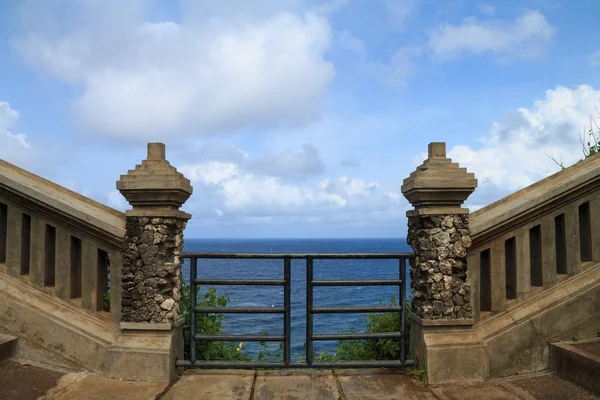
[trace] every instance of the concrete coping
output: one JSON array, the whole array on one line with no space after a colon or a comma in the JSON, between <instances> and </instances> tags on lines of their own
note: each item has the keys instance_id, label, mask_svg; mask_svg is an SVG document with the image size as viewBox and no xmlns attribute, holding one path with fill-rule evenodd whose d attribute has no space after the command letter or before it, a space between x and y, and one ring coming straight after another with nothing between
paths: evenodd
<instances>
[{"instance_id":1,"label":"concrete coping","mask_svg":"<svg viewBox=\"0 0 600 400\"><path fill-rule=\"evenodd\" d=\"M165 331L169 331L173 329L173 328L177 328L183 325L185 321L185 317L180 317L176 322L174 326L171 325L171 323L152 323L144 322L140 323L130 322L121 322L119 327L123 330L142 330Z\"/></svg>"},{"instance_id":2,"label":"concrete coping","mask_svg":"<svg viewBox=\"0 0 600 400\"><path fill-rule=\"evenodd\" d=\"M429 326L433 327L438 326L472 326L474 323L473 319L436 319L438 320L423 319L419 317L413 313L411 313L411 320L416 323L422 326Z\"/></svg>"},{"instance_id":3,"label":"concrete coping","mask_svg":"<svg viewBox=\"0 0 600 400\"><path fill-rule=\"evenodd\" d=\"M600 182L600 153L587 158L569 167L499 200L470 214L470 228L473 241L478 243L481 237L492 237L498 232L504 232L518 228L530 218L537 218L549 214L555 209L575 200L574 194L580 191L598 190L598 182Z\"/></svg>"},{"instance_id":4,"label":"concrete coping","mask_svg":"<svg viewBox=\"0 0 600 400\"><path fill-rule=\"evenodd\" d=\"M174 218L190 220L192 216L185 212L179 210L157 209L132 209L130 210L126 210L125 215L126 217L130 217L165 218Z\"/></svg>"},{"instance_id":5,"label":"concrete coping","mask_svg":"<svg viewBox=\"0 0 600 400\"><path fill-rule=\"evenodd\" d=\"M456 214L460 215L465 214L469 214L469 208L453 207L432 207L430 208L425 208L410 210L406 212L407 217L417 216L432 215L445 215Z\"/></svg>"}]
</instances>

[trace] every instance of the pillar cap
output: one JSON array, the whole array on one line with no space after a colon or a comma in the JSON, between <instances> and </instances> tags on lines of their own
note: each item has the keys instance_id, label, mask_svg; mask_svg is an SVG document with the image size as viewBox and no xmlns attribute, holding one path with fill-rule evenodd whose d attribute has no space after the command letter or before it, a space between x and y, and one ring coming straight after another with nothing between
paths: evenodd
<instances>
[{"instance_id":1,"label":"pillar cap","mask_svg":"<svg viewBox=\"0 0 600 400\"><path fill-rule=\"evenodd\" d=\"M401 189L402 193L416 210L429 209L433 211L438 208L446 213L454 209L458 211L463 203L477 187L477 181L473 173L467 172L466 168L459 167L458 163L453 163L451 159L446 157L446 142L431 142L428 147L428 157L409 177L404 180Z\"/></svg>"},{"instance_id":2,"label":"pillar cap","mask_svg":"<svg viewBox=\"0 0 600 400\"><path fill-rule=\"evenodd\" d=\"M129 170L126 175L121 175L120 180L116 182L116 187L135 210L178 210L190 196L193 190L189 180L180 173L166 160L165 147L164 143L148 143L147 159L142 161L141 165L136 165L135 170Z\"/></svg>"}]
</instances>

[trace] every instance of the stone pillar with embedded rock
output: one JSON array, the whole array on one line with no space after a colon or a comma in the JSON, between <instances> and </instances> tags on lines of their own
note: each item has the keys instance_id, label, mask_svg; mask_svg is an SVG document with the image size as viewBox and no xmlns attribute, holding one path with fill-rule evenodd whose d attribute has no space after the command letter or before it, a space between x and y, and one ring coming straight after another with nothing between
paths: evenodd
<instances>
[{"instance_id":1,"label":"stone pillar with embedded rock","mask_svg":"<svg viewBox=\"0 0 600 400\"><path fill-rule=\"evenodd\" d=\"M473 174L446 157L446 143L429 143L428 158L403 182L402 193L415 208L407 212L408 222L407 240L414 253L414 258L410 268L411 286L413 293L411 319L411 348L418 365L427 370L428 380L431 384L470 380L482 380L486 378L489 370L483 341L473 332L473 305L470 284L467 279L467 250L471 244L468 209L462 208L462 204L476 188L477 182Z\"/></svg>"},{"instance_id":2,"label":"stone pillar with embedded rock","mask_svg":"<svg viewBox=\"0 0 600 400\"><path fill-rule=\"evenodd\" d=\"M175 374L175 359L183 357L183 341L181 333L183 318L179 315L182 284L182 269L183 231L191 216L179 209L192 194L191 182L169 164L165 156L165 145L161 143L149 143L147 159L121 177L117 184L117 188L133 208L125 212L126 222L123 249L121 298L121 328L123 333L115 346L115 358L107 361L113 362L114 375L119 377L119 371L134 368L149 376L157 376L157 380L170 380ZM120 357L118 353L128 353L130 357Z\"/></svg>"}]
</instances>

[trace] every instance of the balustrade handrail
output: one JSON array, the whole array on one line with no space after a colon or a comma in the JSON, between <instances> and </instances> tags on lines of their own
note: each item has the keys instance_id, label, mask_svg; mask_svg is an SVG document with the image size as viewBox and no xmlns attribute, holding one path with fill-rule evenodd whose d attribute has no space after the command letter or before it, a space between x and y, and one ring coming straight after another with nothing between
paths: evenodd
<instances>
[{"instance_id":1,"label":"balustrade handrail","mask_svg":"<svg viewBox=\"0 0 600 400\"><path fill-rule=\"evenodd\" d=\"M470 231L474 246L486 241L505 232L526 224L545 215L566 204L584 196L600 188L600 154L597 154L514 193L478 210L470 213Z\"/></svg>"},{"instance_id":2,"label":"balustrade handrail","mask_svg":"<svg viewBox=\"0 0 600 400\"><path fill-rule=\"evenodd\" d=\"M470 214L469 218L472 244L468 251L468 278L472 284L474 317L477 322L482 312L499 312L507 310L509 300L526 300L539 290L549 288L561 280L581 272L589 262L600 262L600 155L595 155Z\"/></svg>"},{"instance_id":3,"label":"balustrade handrail","mask_svg":"<svg viewBox=\"0 0 600 400\"><path fill-rule=\"evenodd\" d=\"M91 313L106 311L105 297L110 291L110 306L111 320L114 325L120 325L121 295L120 290L109 290L121 287L122 252L125 229L125 214L8 163L0 159L0 263L7 274L14 277L27 277L31 285L81 307Z\"/></svg>"},{"instance_id":4,"label":"balustrade handrail","mask_svg":"<svg viewBox=\"0 0 600 400\"><path fill-rule=\"evenodd\" d=\"M48 216L59 218L96 235L98 239L108 242L116 246L121 246L125 230L125 214L121 212L27 171L0 159L0 188L2 194L15 201Z\"/></svg>"}]
</instances>

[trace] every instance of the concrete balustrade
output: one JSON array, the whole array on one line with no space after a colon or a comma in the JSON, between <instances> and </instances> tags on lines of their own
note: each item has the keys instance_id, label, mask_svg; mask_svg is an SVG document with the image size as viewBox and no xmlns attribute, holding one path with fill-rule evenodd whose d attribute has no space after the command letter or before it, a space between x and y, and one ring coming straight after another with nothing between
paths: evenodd
<instances>
[{"instance_id":1,"label":"concrete balustrade","mask_svg":"<svg viewBox=\"0 0 600 400\"><path fill-rule=\"evenodd\" d=\"M491 377L543 370L548 366L547 342L596 335L596 322L600 316L600 304L595 299L599 290L600 260L600 156L594 156L477 211L469 214L472 245L468 250L468 280L472 288L474 332L484 341Z\"/></svg>"},{"instance_id":2,"label":"concrete balustrade","mask_svg":"<svg viewBox=\"0 0 600 400\"><path fill-rule=\"evenodd\" d=\"M463 264L462 253L459 258L454 245L441 237L451 225L436 227L432 215L441 221L449 214L465 213L464 209L458 208L474 188L472 176L445 157L445 147L438 143L432 143L429 150L429 158L403 182L402 192L416 209L409 212L409 241L415 253L415 263L411 267L415 293L411 339L418 363L427 369L430 383L436 383L507 375L518 372L530 372L547 368L547 342L574 335L596 335L595 316L600 318L600 303L594 300L600 286L600 155L596 155L486 207L464 216L461 233L470 235L466 249L467 280L462 282L463 273L452 266L452 276L444 277L444 282L458 282L470 295L469 299L473 309L472 318L446 316L446 310L434 304L448 297L439 284L438 269L443 270L448 254L453 255L452 263Z\"/></svg>"},{"instance_id":3,"label":"concrete balustrade","mask_svg":"<svg viewBox=\"0 0 600 400\"><path fill-rule=\"evenodd\" d=\"M469 250L469 270L474 299L491 298L491 308L478 300L474 312L475 322L480 319L481 313L505 311L510 300L525 301L540 290L549 289L565 278L580 273L584 265L600 262L600 158L592 157L508 197L470 214L472 230L473 245ZM506 265L506 241L514 237L516 280L516 300L507 295L507 276ZM481 253L490 251L491 269L491 282L480 282L488 277L481 272Z\"/></svg>"},{"instance_id":4,"label":"concrete balustrade","mask_svg":"<svg viewBox=\"0 0 600 400\"><path fill-rule=\"evenodd\" d=\"M4 264L7 274L24 279L33 286L65 300L72 300L89 312L104 312L104 297L109 291L109 257L111 257L112 270L121 269L120 247L100 243L96 240L55 220L46 217L32 210L26 210L7 201L8 204L0 203L8 211L5 223L5 245L7 250ZM111 301L112 320L120 324L120 302ZM111 287L120 288L120 282L111 278ZM115 272L115 279L120 275Z\"/></svg>"},{"instance_id":5,"label":"concrete balustrade","mask_svg":"<svg viewBox=\"0 0 600 400\"><path fill-rule=\"evenodd\" d=\"M10 164L0 161L0 265L8 276L15 277L47 294L69 301L91 313L104 314L104 295L111 292L110 320L118 326L121 320L120 279L122 240L124 221L123 214L20 169ZM110 287L118 290L109 290L109 273L110 277ZM110 258L110 272L108 264Z\"/></svg>"}]
</instances>

